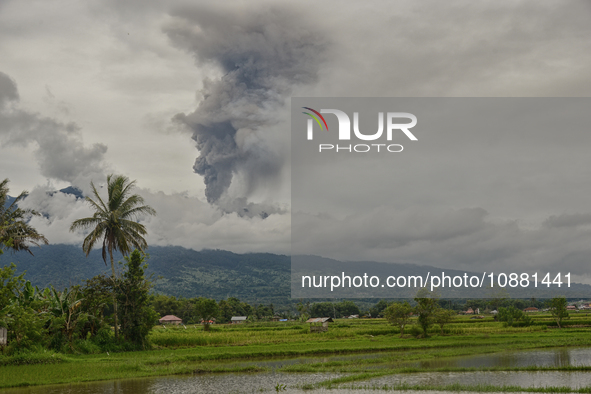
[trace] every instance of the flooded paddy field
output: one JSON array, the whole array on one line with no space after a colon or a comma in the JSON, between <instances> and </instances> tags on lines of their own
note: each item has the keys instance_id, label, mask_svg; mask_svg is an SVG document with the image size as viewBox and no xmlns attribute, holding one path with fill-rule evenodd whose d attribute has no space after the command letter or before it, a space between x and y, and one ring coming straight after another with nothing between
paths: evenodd
<instances>
[{"instance_id":1,"label":"flooded paddy field","mask_svg":"<svg viewBox=\"0 0 591 394\"><path fill-rule=\"evenodd\" d=\"M186 375L115 380L111 381L8 389L0 391L7 394L76 393L88 394L191 393L249 393L272 392L295 393L354 393L361 394L378 390L397 391L402 387L426 388L459 385L466 387L481 387L485 386L535 388L566 387L576 390L591 387L591 348L550 348L442 358L417 362L390 362L398 356L398 352L380 352L333 356L311 357L296 357L223 363L229 366L265 368L266 372L248 373L202 373ZM292 366L304 366L324 364L357 365L365 361L373 361L368 368L369 373L384 374L380 376L364 378L362 374L347 372L284 372L283 370ZM512 371L436 371L443 368L525 368L530 367L551 368L590 367L589 371L566 370ZM421 372L401 373L395 371L409 366L420 368ZM353 381L340 383L340 379L352 377Z\"/></svg>"}]
</instances>

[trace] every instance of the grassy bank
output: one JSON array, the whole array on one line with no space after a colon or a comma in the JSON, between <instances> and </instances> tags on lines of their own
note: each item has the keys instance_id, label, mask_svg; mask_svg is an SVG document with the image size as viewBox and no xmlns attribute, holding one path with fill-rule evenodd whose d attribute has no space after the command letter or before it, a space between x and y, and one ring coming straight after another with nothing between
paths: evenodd
<instances>
[{"instance_id":1,"label":"grassy bank","mask_svg":"<svg viewBox=\"0 0 591 394\"><path fill-rule=\"evenodd\" d=\"M204 332L200 326L166 328L156 327L151 335L154 349L148 351L104 354L76 355L47 354L43 355L18 355L21 361L4 357L0 359L0 387L8 387L105 380L178 374L263 371L271 368L285 372L337 372L348 373L342 379L351 382L392 373L411 373L423 371L522 370L550 370L546 368L443 368L431 362L455 357L500 352L510 349L521 350L541 348L591 346L591 328L585 327L558 329L548 328L543 324L549 316L538 315L532 327L505 327L491 319L477 320L462 317L446 328L441 336L438 329L433 329L431 338L399 337L399 331L381 319L363 320L340 320L333 324L326 333L310 333L308 325L296 323L273 323L226 326L214 326L210 332ZM305 357L309 359L272 366L265 364L264 360ZM569 324L580 326L586 325L587 317L581 316L570 319ZM587 366L579 367L564 366L552 370L590 370ZM361 354L372 353L368 358L355 356L333 359L329 356ZM47 361L35 365L35 357ZM326 381L325 387L341 383ZM314 359L321 355L325 359Z\"/></svg>"}]
</instances>

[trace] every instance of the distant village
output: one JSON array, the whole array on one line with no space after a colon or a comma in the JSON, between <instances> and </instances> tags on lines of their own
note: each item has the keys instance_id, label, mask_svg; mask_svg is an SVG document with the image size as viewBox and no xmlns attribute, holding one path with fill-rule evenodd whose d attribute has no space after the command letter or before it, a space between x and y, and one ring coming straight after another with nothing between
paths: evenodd
<instances>
[{"instance_id":1,"label":"distant village","mask_svg":"<svg viewBox=\"0 0 591 394\"><path fill-rule=\"evenodd\" d=\"M289 318L284 316L274 315L275 316L265 318L250 316L233 316L226 322L222 321L222 324L240 324L253 321L262 320L274 322L285 322L299 320L293 317ZM160 325L182 325L186 328L185 324L215 324L219 321L215 318L205 321L203 319L189 323L184 323L182 319L174 315L166 315L159 319ZM458 311L458 315L469 315L476 319L484 319L485 315L490 315L495 316L499 313L496 309L490 310L482 310L476 306L476 308L468 307L467 309ZM566 308L567 312L585 312L591 309L591 302L581 300L576 302L570 302ZM328 322L333 322L332 317L312 317L305 321L313 326L326 327ZM551 308L539 308L531 306L521 310L526 313L548 312ZM353 314L339 317L345 319L372 318L371 313L365 314ZM311 329L311 331L326 331L318 329ZM373 316L374 317L381 317L381 315Z\"/></svg>"}]
</instances>

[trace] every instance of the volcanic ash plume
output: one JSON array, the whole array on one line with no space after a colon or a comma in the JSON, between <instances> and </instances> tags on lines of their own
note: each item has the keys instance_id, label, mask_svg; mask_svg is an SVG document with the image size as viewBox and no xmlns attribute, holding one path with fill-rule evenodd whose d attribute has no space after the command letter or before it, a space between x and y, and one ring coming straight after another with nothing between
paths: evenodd
<instances>
[{"instance_id":1,"label":"volcanic ash plume","mask_svg":"<svg viewBox=\"0 0 591 394\"><path fill-rule=\"evenodd\" d=\"M301 22L306 19L290 11L274 9L256 13L249 11L229 13L225 10L200 10L199 11L183 10L165 30L174 44L194 54L199 64L214 64L222 68L223 76L215 80L204 80L203 99L193 113L176 115L175 120L189 127L200 154L193 167L195 172L203 176L206 186L206 196L209 203L222 204L220 198L226 194L236 174L241 174L247 193L254 190L261 177L270 179L278 175L284 159L265 142L263 130L274 124L273 110L281 107L294 85L312 82L316 80L324 44L321 35Z\"/></svg>"}]
</instances>

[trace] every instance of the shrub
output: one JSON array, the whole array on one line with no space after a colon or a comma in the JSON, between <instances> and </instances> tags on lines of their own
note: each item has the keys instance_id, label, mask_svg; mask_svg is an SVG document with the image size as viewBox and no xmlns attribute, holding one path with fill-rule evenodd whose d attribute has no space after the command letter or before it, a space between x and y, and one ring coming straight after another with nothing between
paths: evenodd
<instances>
[{"instance_id":1,"label":"shrub","mask_svg":"<svg viewBox=\"0 0 591 394\"><path fill-rule=\"evenodd\" d=\"M84 339L74 340L74 350L77 352L85 354L92 354L101 353L102 351L101 347L97 345L97 344L90 340Z\"/></svg>"},{"instance_id":2,"label":"shrub","mask_svg":"<svg viewBox=\"0 0 591 394\"><path fill-rule=\"evenodd\" d=\"M411 325L409 329L407 329L407 333L414 337L418 337L422 335L423 333L423 331L420 326L416 325Z\"/></svg>"},{"instance_id":3,"label":"shrub","mask_svg":"<svg viewBox=\"0 0 591 394\"><path fill-rule=\"evenodd\" d=\"M10 356L0 356L0 366L11 365L22 365L45 364L54 364L66 361L65 356L48 351L43 349L35 348L36 349L25 351L19 351Z\"/></svg>"}]
</instances>

